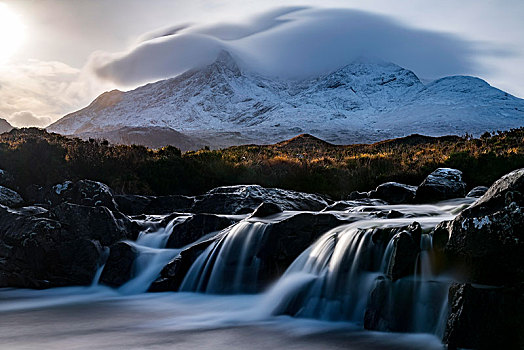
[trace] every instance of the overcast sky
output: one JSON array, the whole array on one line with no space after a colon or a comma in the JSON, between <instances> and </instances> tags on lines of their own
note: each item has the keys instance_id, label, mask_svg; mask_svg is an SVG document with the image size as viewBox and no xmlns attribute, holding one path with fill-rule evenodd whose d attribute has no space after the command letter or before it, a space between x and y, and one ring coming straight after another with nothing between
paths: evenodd
<instances>
[{"instance_id":1,"label":"overcast sky","mask_svg":"<svg viewBox=\"0 0 524 350\"><path fill-rule=\"evenodd\" d=\"M44 126L69 112L82 108L101 92L115 88L128 89L144 83L175 75L186 69L212 61L220 49L227 49L247 67L260 70L264 74L293 78L301 78L323 73L348 63L356 57L375 57L394 62L412 70L421 78L432 79L447 75L464 74L479 76L494 86L524 98L524 1L518 0L432 0L301 1L241 0L212 1L192 0L167 1L117 0L0 0L0 45L4 46L4 55L0 54L0 116L17 126L31 125ZM2 21L2 12L11 19Z\"/></svg>"}]
</instances>

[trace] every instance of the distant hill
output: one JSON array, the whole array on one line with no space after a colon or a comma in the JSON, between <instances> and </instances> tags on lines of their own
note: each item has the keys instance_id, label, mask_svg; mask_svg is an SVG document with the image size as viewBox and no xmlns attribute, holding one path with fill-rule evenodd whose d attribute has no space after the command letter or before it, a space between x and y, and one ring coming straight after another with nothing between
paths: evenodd
<instances>
[{"instance_id":1,"label":"distant hill","mask_svg":"<svg viewBox=\"0 0 524 350\"><path fill-rule=\"evenodd\" d=\"M13 128L13 127L7 120L0 118L0 133L8 132L12 130Z\"/></svg>"},{"instance_id":2,"label":"distant hill","mask_svg":"<svg viewBox=\"0 0 524 350\"><path fill-rule=\"evenodd\" d=\"M145 146L149 148L159 148L170 145L178 148L182 151L195 150L203 148L206 146L205 142L195 137L191 137L169 128L163 127L151 127L147 128L135 127L124 127L119 129L106 132L88 132L75 134L75 136L86 140L91 138L110 141L113 144L133 145L133 144Z\"/></svg>"}]
</instances>

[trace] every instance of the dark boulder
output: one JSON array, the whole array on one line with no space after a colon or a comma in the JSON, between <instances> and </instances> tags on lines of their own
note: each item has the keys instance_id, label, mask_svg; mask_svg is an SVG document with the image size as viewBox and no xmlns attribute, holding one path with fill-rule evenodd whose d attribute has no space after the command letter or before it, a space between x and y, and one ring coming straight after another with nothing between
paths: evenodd
<instances>
[{"instance_id":1,"label":"dark boulder","mask_svg":"<svg viewBox=\"0 0 524 350\"><path fill-rule=\"evenodd\" d=\"M113 191L106 185L97 181L85 180L80 180L76 182L68 181L49 187L44 187L33 185L26 189L26 194L30 202L52 207L64 202L68 202L86 206L104 206L115 212L118 209L113 197Z\"/></svg>"},{"instance_id":2,"label":"dark boulder","mask_svg":"<svg viewBox=\"0 0 524 350\"><path fill-rule=\"evenodd\" d=\"M506 175L494 183L484 195L468 208L464 210L451 222L447 226L449 240L446 245L445 252L452 262L456 269L461 271L466 279L471 282L494 285L509 284L524 281L524 218L524 169L520 169Z\"/></svg>"},{"instance_id":3,"label":"dark boulder","mask_svg":"<svg viewBox=\"0 0 524 350\"><path fill-rule=\"evenodd\" d=\"M355 200L369 198L368 192L364 192L354 191L350 193L348 197L349 200Z\"/></svg>"},{"instance_id":4,"label":"dark boulder","mask_svg":"<svg viewBox=\"0 0 524 350\"><path fill-rule=\"evenodd\" d=\"M403 277L413 274L417 258L420 251L420 246L415 241L409 232L403 231L392 237L393 248L387 270L387 276L394 281Z\"/></svg>"},{"instance_id":5,"label":"dark boulder","mask_svg":"<svg viewBox=\"0 0 524 350\"><path fill-rule=\"evenodd\" d=\"M388 182L378 186L374 192L370 196L370 198L376 198L384 200L389 203L392 204L411 203L414 199L417 188L416 186L412 186L395 182Z\"/></svg>"},{"instance_id":6,"label":"dark boulder","mask_svg":"<svg viewBox=\"0 0 524 350\"><path fill-rule=\"evenodd\" d=\"M481 197L487 192L488 188L489 187L483 186L477 186L472 189L467 193L466 197L471 198L479 198Z\"/></svg>"},{"instance_id":7,"label":"dark boulder","mask_svg":"<svg viewBox=\"0 0 524 350\"><path fill-rule=\"evenodd\" d=\"M262 202L277 204L283 210L304 210L317 211L326 207L328 203L325 199L317 195L287 190L272 188L266 188L256 185L239 185L237 186L229 186L216 188L206 193L195 198L195 202L190 211L194 213L236 214L252 213Z\"/></svg>"},{"instance_id":8,"label":"dark boulder","mask_svg":"<svg viewBox=\"0 0 524 350\"><path fill-rule=\"evenodd\" d=\"M132 245L126 242L117 242L110 247L109 255L100 278L100 283L113 287L119 287L125 283L133 277L133 265L138 253L137 249Z\"/></svg>"},{"instance_id":9,"label":"dark boulder","mask_svg":"<svg viewBox=\"0 0 524 350\"><path fill-rule=\"evenodd\" d=\"M211 239L195 244L185 249L175 258L168 263L162 270L160 274L160 278L153 282L149 289L151 291L157 292L170 291L177 291L182 283L187 273L200 254L218 238L211 238Z\"/></svg>"},{"instance_id":10,"label":"dark boulder","mask_svg":"<svg viewBox=\"0 0 524 350\"><path fill-rule=\"evenodd\" d=\"M175 212L189 212L190 209L194 202L194 197L190 197L181 195L159 196L124 195L115 195L114 198L118 206L119 210L128 215L152 214L163 215Z\"/></svg>"},{"instance_id":11,"label":"dark boulder","mask_svg":"<svg viewBox=\"0 0 524 350\"><path fill-rule=\"evenodd\" d=\"M22 197L16 192L6 187L2 186L0 186L0 204L6 206L11 207L15 207L20 205L24 202L23 201Z\"/></svg>"},{"instance_id":12,"label":"dark boulder","mask_svg":"<svg viewBox=\"0 0 524 350\"><path fill-rule=\"evenodd\" d=\"M118 212L111 212L108 208L100 206L94 207L80 205L69 203L63 203L50 209L50 217L58 221L72 233L78 237L94 239L100 241L102 245L108 246L118 241L128 239L135 239L140 229L138 225L122 214Z\"/></svg>"},{"instance_id":13,"label":"dark boulder","mask_svg":"<svg viewBox=\"0 0 524 350\"><path fill-rule=\"evenodd\" d=\"M174 224L172 232L166 244L166 248L181 248L195 242L206 235L223 229L229 226L235 222L235 220L222 216L211 214L195 214L190 217Z\"/></svg>"},{"instance_id":14,"label":"dark boulder","mask_svg":"<svg viewBox=\"0 0 524 350\"><path fill-rule=\"evenodd\" d=\"M524 284L511 287L495 288L475 287L469 284L460 284L456 283L449 288L449 311L443 341L451 349L463 348L486 349L524 349Z\"/></svg>"},{"instance_id":15,"label":"dark boulder","mask_svg":"<svg viewBox=\"0 0 524 350\"><path fill-rule=\"evenodd\" d=\"M41 288L70 285L86 285L90 284L100 264L103 250L97 240L93 240L90 236L79 237L59 222L48 218L28 215L6 207L0 206L0 286L5 287Z\"/></svg>"},{"instance_id":16,"label":"dark boulder","mask_svg":"<svg viewBox=\"0 0 524 350\"><path fill-rule=\"evenodd\" d=\"M260 204L252 214L251 217L255 217L262 218L277 214L282 212L282 209L276 204L263 202L265 203Z\"/></svg>"},{"instance_id":17,"label":"dark boulder","mask_svg":"<svg viewBox=\"0 0 524 350\"><path fill-rule=\"evenodd\" d=\"M18 190L14 177L11 174L4 170L0 169L0 186L3 186L9 188Z\"/></svg>"},{"instance_id":18,"label":"dark boulder","mask_svg":"<svg viewBox=\"0 0 524 350\"><path fill-rule=\"evenodd\" d=\"M416 191L415 201L419 203L434 202L454 198L464 197L466 185L462 179L462 172L456 169L444 168L439 168L426 177L426 178L419 186Z\"/></svg>"}]
</instances>

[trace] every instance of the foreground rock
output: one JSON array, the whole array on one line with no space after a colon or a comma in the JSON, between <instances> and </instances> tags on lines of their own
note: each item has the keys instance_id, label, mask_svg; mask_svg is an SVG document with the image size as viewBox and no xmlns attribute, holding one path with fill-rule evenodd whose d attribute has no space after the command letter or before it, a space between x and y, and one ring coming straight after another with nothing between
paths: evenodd
<instances>
[{"instance_id":1,"label":"foreground rock","mask_svg":"<svg viewBox=\"0 0 524 350\"><path fill-rule=\"evenodd\" d=\"M370 192L369 198L374 198L381 199L391 204L411 203L415 196L417 190L417 186L412 186L395 182L388 182L378 186L375 191Z\"/></svg>"},{"instance_id":2,"label":"foreground rock","mask_svg":"<svg viewBox=\"0 0 524 350\"><path fill-rule=\"evenodd\" d=\"M466 197L473 198L479 198L483 196L488 190L488 187L484 186L477 186L472 189L467 193Z\"/></svg>"},{"instance_id":3,"label":"foreground rock","mask_svg":"<svg viewBox=\"0 0 524 350\"><path fill-rule=\"evenodd\" d=\"M86 285L90 284L101 261L103 251L99 242L88 237L79 237L59 222L48 218L29 215L0 206L0 287L44 288L71 285Z\"/></svg>"},{"instance_id":4,"label":"foreground rock","mask_svg":"<svg viewBox=\"0 0 524 350\"><path fill-rule=\"evenodd\" d=\"M445 247L446 252L455 268L461 271L469 282L493 285L511 284L520 281L524 282L524 218L524 169L520 169L504 176L492 185L486 193L470 207L462 211L453 221L446 225L449 239Z\"/></svg>"},{"instance_id":5,"label":"foreground rock","mask_svg":"<svg viewBox=\"0 0 524 350\"><path fill-rule=\"evenodd\" d=\"M131 244L124 242L118 242L110 247L110 251L101 276L100 279L100 283L113 287L118 287L122 285L133 277L133 265L138 253L137 249Z\"/></svg>"},{"instance_id":6,"label":"foreground rock","mask_svg":"<svg viewBox=\"0 0 524 350\"><path fill-rule=\"evenodd\" d=\"M457 284L451 286L449 290L449 314L444 335L443 342L447 344L449 349L464 348L487 349L524 349L524 283L514 287L496 288L490 288L474 287L469 284Z\"/></svg>"},{"instance_id":7,"label":"foreground rock","mask_svg":"<svg viewBox=\"0 0 524 350\"><path fill-rule=\"evenodd\" d=\"M16 192L6 187L2 186L0 186L0 204L6 206L10 207L22 205L23 201L22 197Z\"/></svg>"},{"instance_id":8,"label":"foreground rock","mask_svg":"<svg viewBox=\"0 0 524 350\"><path fill-rule=\"evenodd\" d=\"M36 186L32 186L26 190L29 196L28 200L40 204L52 207L64 202L69 202L75 204L87 206L103 206L113 211L117 211L117 205L114 200L112 190L106 185L97 181L85 180L80 180L76 182L66 181L48 188Z\"/></svg>"},{"instance_id":9,"label":"foreground rock","mask_svg":"<svg viewBox=\"0 0 524 350\"><path fill-rule=\"evenodd\" d=\"M166 245L166 248L181 248L195 242L210 233L222 230L235 222L235 220L222 216L211 214L196 214L184 220L175 224Z\"/></svg>"},{"instance_id":10,"label":"foreground rock","mask_svg":"<svg viewBox=\"0 0 524 350\"><path fill-rule=\"evenodd\" d=\"M416 191L415 201L419 203L434 202L449 199L463 197L465 196L466 185L462 179L462 172L456 169L444 168L439 168L429 175L426 178L419 186Z\"/></svg>"},{"instance_id":11,"label":"foreground rock","mask_svg":"<svg viewBox=\"0 0 524 350\"><path fill-rule=\"evenodd\" d=\"M94 181L82 180L75 183L68 182L55 186L48 191L41 189L35 192L43 202L47 209L37 205L16 209L0 206L0 287L45 288L72 285L88 285L92 282L97 270L106 259L107 247L123 240L136 239L141 227L117 210L112 195L112 191L105 185Z\"/></svg>"},{"instance_id":12,"label":"foreground rock","mask_svg":"<svg viewBox=\"0 0 524 350\"><path fill-rule=\"evenodd\" d=\"M292 210L319 211L326 207L328 203L325 199L317 195L273 188L266 188L256 185L240 185L215 188L203 195L196 197L195 202L190 211L196 213L233 214L245 214L252 213L262 202L276 204L283 210Z\"/></svg>"}]
</instances>

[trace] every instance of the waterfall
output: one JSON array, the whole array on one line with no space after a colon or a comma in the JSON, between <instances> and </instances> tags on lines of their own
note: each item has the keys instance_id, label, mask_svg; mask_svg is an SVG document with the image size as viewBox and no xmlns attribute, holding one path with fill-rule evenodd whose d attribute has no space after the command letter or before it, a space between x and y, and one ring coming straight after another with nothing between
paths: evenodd
<instances>
[{"instance_id":1,"label":"waterfall","mask_svg":"<svg viewBox=\"0 0 524 350\"><path fill-rule=\"evenodd\" d=\"M148 229L141 232L135 242L127 242L137 250L138 254L134 262L133 269L134 269L133 278L121 286L117 289L124 294L134 294L146 292L151 284L158 276L163 267L171 260L177 256L182 249L166 249L165 247L174 227L177 223L182 222L188 218L188 216L181 216L173 219L164 227L152 232Z\"/></svg>"},{"instance_id":2,"label":"waterfall","mask_svg":"<svg viewBox=\"0 0 524 350\"><path fill-rule=\"evenodd\" d=\"M268 224L259 222L242 221L227 230L221 238L212 243L197 259L189 270L180 287L180 291L188 291L212 293L228 293L255 292L257 288L257 278L260 265L260 261L256 256Z\"/></svg>"},{"instance_id":3,"label":"waterfall","mask_svg":"<svg viewBox=\"0 0 524 350\"><path fill-rule=\"evenodd\" d=\"M381 282L385 295L385 304L380 306L385 318L391 322L389 330L440 334L447 303L447 291L450 285L446 279L433 275L431 257L431 237L426 234L421 235L420 250L413 275L402 278L394 282L385 277L387 269L391 262L394 246L393 237L400 227L409 222L388 223L383 220L357 222L330 230L298 257L274 286L267 292L259 310L265 309L274 315L285 314L297 317L312 318L330 321L348 321L362 324L371 293ZM376 227L390 230L388 242L373 242L373 236Z\"/></svg>"},{"instance_id":4,"label":"waterfall","mask_svg":"<svg viewBox=\"0 0 524 350\"><path fill-rule=\"evenodd\" d=\"M378 276L384 248L379 244L373 244L372 239L373 228L360 229L356 223L333 229L325 234L309 249L302 253L288 269L279 282L280 286L287 284L299 276L303 276L302 280L308 282L300 284L294 291L287 291L286 302L279 301L273 311L276 315L280 313L294 315L300 317L315 318L325 320L361 320L365 311L367 296L374 280Z\"/></svg>"}]
</instances>

